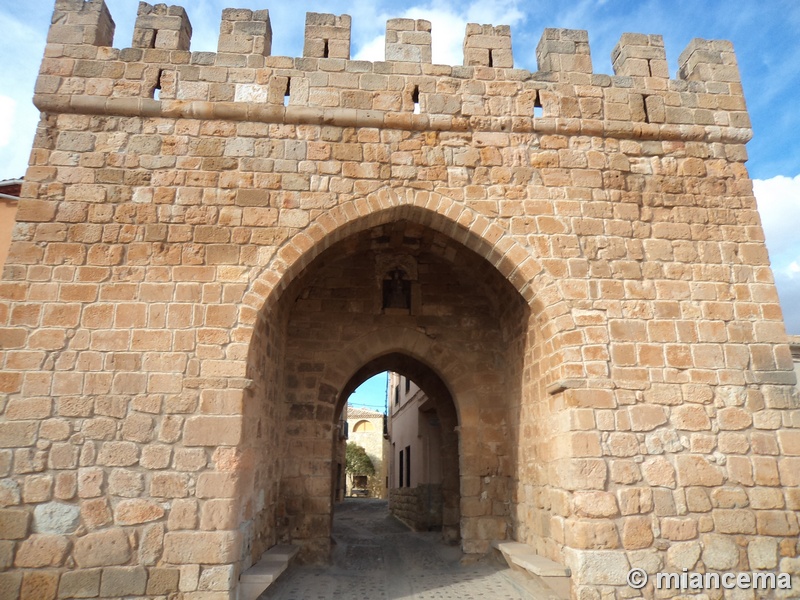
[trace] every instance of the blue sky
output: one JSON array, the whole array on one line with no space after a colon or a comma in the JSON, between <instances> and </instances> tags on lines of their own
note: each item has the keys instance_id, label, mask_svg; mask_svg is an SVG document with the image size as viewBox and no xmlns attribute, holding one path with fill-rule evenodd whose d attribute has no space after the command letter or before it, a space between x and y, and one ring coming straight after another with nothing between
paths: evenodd
<instances>
[{"instance_id":1,"label":"blue sky","mask_svg":"<svg viewBox=\"0 0 800 600\"><path fill-rule=\"evenodd\" d=\"M569 4L556 0L502 0L496 1L412 0L404 4L367 0L295 2L270 2L266 0L175 0L187 8L194 30L192 50L215 51L221 11L227 6L270 10L274 35L273 55L301 56L305 11L353 15L353 58L382 60L385 20L394 17L428 18L433 24L433 62L459 65L465 23L511 24L515 65L536 71L535 49L544 27L588 29L595 72L611 74L610 52L623 32L663 34L671 71L675 76L678 55L692 38L729 39L735 44L755 137L748 145L748 168L753 180L789 333L800 334L800 237L795 233L800 217L800 95L800 3L796 0L636 0L572 0ZM0 61L3 66L0 93L0 180L23 175L38 116L30 101L54 0L0 0ZM129 47L138 2L134 0L106 0L117 25L115 47Z\"/></svg>"},{"instance_id":2,"label":"blue sky","mask_svg":"<svg viewBox=\"0 0 800 600\"><path fill-rule=\"evenodd\" d=\"M350 397L347 402L352 406L362 408L367 408L384 413L386 412L387 374L385 372L374 376L362 383Z\"/></svg>"}]
</instances>

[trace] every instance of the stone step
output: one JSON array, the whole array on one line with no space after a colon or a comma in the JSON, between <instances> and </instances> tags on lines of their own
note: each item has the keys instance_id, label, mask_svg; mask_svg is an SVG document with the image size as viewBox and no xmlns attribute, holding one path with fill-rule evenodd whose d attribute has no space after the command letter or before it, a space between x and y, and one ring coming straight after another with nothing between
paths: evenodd
<instances>
[{"instance_id":1,"label":"stone step","mask_svg":"<svg viewBox=\"0 0 800 600\"><path fill-rule=\"evenodd\" d=\"M256 600L288 567L291 561L299 550L299 547L288 544L275 545L264 553L260 561L241 574L240 580L238 600Z\"/></svg>"},{"instance_id":2,"label":"stone step","mask_svg":"<svg viewBox=\"0 0 800 600\"><path fill-rule=\"evenodd\" d=\"M518 542L501 540L495 540L491 545L501 553L510 568L524 571L530 576L543 583L557 594L559 598L570 599L570 580L571 572L569 568L554 561L538 555L532 547L526 544Z\"/></svg>"}]
</instances>

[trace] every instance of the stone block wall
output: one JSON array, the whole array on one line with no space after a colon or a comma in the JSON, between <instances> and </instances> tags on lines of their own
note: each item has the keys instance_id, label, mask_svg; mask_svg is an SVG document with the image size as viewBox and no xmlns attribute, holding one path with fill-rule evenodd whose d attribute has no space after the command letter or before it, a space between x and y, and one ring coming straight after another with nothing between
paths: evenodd
<instances>
[{"instance_id":1,"label":"stone block wall","mask_svg":"<svg viewBox=\"0 0 800 600\"><path fill-rule=\"evenodd\" d=\"M442 499L441 486L437 484L421 484L413 488L394 488L390 490L389 499L389 511L397 518L416 531L430 531L440 529L442 521Z\"/></svg>"},{"instance_id":2,"label":"stone block wall","mask_svg":"<svg viewBox=\"0 0 800 600\"><path fill-rule=\"evenodd\" d=\"M800 415L792 361L745 161L751 130L731 45L695 39L681 56L676 79L665 73L659 36L623 36L613 58L615 75L594 73L587 32L547 29L538 48L538 73L487 63L459 66L430 64L430 27L421 21L391 21L388 60L374 63L333 56L269 57L267 14L226 14L219 53L190 52L188 18L182 8L141 6L134 48L112 48L113 22L102 0L58 0L33 100L43 113L21 195L14 238L0 286L0 517L0 585L16 598L74 594L230 600L241 572L277 541L298 542L309 560L323 560L329 544L333 434L343 391L364 365L404 356L434 372L454 402L451 447L459 447L458 487L444 491L443 519L455 518L465 552L485 552L495 537L515 538L572 567L575 598L627 598L624 573L628 568L798 571L797 512L800 508ZM418 256L423 247L428 266L419 272L422 313L383 314L374 256ZM346 20L329 15L313 26L332 27L330 40L345 40ZM354 251L363 265L344 268Z\"/></svg>"}]
</instances>

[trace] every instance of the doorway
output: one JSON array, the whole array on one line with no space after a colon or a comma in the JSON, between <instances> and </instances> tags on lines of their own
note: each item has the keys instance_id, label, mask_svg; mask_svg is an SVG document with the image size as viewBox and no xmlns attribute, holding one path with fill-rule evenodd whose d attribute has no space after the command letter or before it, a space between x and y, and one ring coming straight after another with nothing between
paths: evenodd
<instances>
[{"instance_id":1,"label":"doorway","mask_svg":"<svg viewBox=\"0 0 800 600\"><path fill-rule=\"evenodd\" d=\"M420 414L440 431L441 531L446 540L460 542L465 552L485 552L491 539L504 539L510 530L513 449L509 447L514 409L519 407L528 309L518 291L487 261L451 237L413 220L398 219L351 234L319 254L282 291L279 300L259 315L250 355L252 383L248 396L254 460L255 498L265 498L254 507L251 550L257 556L261 546L288 541L301 545L300 561L325 562L330 555L332 519L338 477L336 450L341 412L350 393L370 376L389 369L415 382L429 396ZM413 470L417 455L412 451L403 456Z\"/></svg>"}]
</instances>

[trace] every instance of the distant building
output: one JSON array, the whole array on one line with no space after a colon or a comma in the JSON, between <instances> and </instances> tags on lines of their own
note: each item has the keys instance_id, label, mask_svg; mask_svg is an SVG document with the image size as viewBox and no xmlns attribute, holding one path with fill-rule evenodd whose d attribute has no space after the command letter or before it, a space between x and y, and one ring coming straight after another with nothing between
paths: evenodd
<instances>
[{"instance_id":1,"label":"distant building","mask_svg":"<svg viewBox=\"0 0 800 600\"><path fill-rule=\"evenodd\" d=\"M409 379L396 373L389 373L389 428L391 447L390 485L389 489L390 512L416 530L435 530L441 528L443 503L442 486L441 426L435 409L425 392Z\"/></svg>"},{"instance_id":2,"label":"distant building","mask_svg":"<svg viewBox=\"0 0 800 600\"><path fill-rule=\"evenodd\" d=\"M375 468L375 474L371 476L356 476L352 481L347 477L347 495L365 495L375 498L386 498L388 494L387 488L388 468L388 442L385 438L385 415L377 411L346 406L347 418L348 441L355 443L365 449Z\"/></svg>"},{"instance_id":3,"label":"distant building","mask_svg":"<svg viewBox=\"0 0 800 600\"><path fill-rule=\"evenodd\" d=\"M794 368L797 379L796 387L800 393L800 335L796 336L789 336L790 347L793 360L794 364Z\"/></svg>"},{"instance_id":4,"label":"distant building","mask_svg":"<svg viewBox=\"0 0 800 600\"><path fill-rule=\"evenodd\" d=\"M7 258L15 222L16 214L21 187L24 182L20 179L0 181L0 270Z\"/></svg>"}]
</instances>

